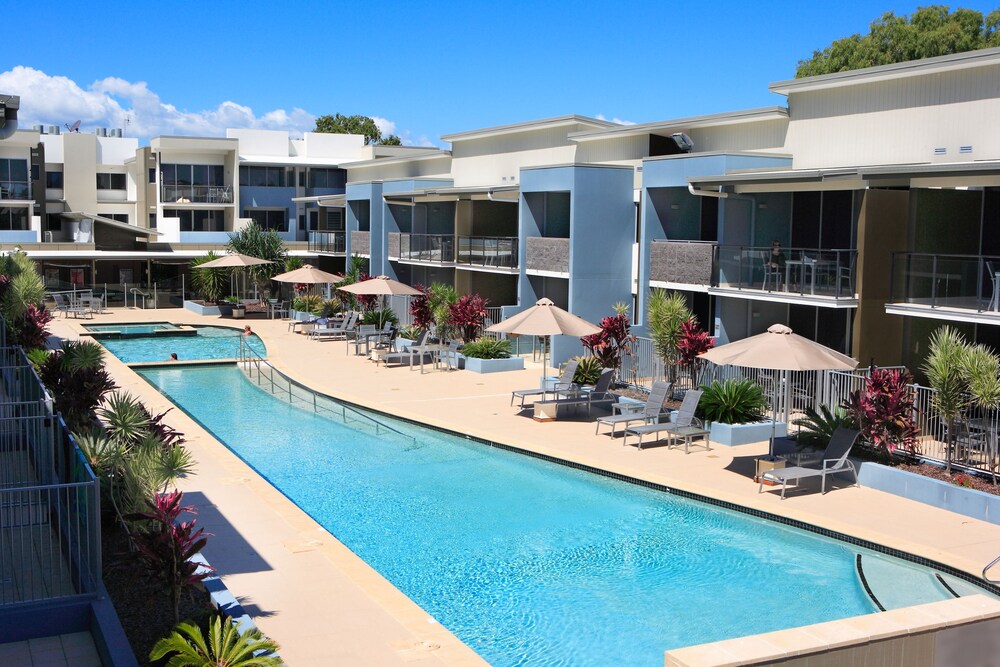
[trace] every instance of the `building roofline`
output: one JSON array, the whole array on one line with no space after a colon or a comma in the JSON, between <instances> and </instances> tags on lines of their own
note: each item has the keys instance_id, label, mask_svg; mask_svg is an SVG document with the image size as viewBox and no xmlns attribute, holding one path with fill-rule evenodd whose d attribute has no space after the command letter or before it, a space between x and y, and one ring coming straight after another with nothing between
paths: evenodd
<instances>
[{"instance_id":1,"label":"building roofline","mask_svg":"<svg viewBox=\"0 0 1000 667\"><path fill-rule=\"evenodd\" d=\"M788 119L788 108L776 105L774 106L704 115L603 129L577 132L569 135L570 140L581 142L641 135L665 131L680 131L686 129L720 126L770 120Z\"/></svg>"},{"instance_id":2,"label":"building roofline","mask_svg":"<svg viewBox=\"0 0 1000 667\"><path fill-rule=\"evenodd\" d=\"M642 158L642 163L669 160L729 156L761 157L783 159L793 159L792 153L767 152L763 151L746 151L718 150L714 151L697 152L655 156L650 156Z\"/></svg>"},{"instance_id":3,"label":"building roofline","mask_svg":"<svg viewBox=\"0 0 1000 667\"><path fill-rule=\"evenodd\" d=\"M437 149L436 151L423 155L411 155L396 157L385 157L359 161L348 163L344 163L342 166L347 169L399 164L420 161L449 158L452 156L451 151L443 149Z\"/></svg>"},{"instance_id":4,"label":"building roofline","mask_svg":"<svg viewBox=\"0 0 1000 667\"><path fill-rule=\"evenodd\" d=\"M479 129L442 135L441 140L450 142L485 138L493 136L531 131L576 124L589 125L597 129L622 127L617 123L574 114L566 115L502 125Z\"/></svg>"},{"instance_id":5,"label":"building roofline","mask_svg":"<svg viewBox=\"0 0 1000 667\"><path fill-rule=\"evenodd\" d=\"M776 82L769 84L769 91L788 96L793 93L864 84L938 73L968 68L1000 65L1000 48L991 48L892 64Z\"/></svg>"}]
</instances>

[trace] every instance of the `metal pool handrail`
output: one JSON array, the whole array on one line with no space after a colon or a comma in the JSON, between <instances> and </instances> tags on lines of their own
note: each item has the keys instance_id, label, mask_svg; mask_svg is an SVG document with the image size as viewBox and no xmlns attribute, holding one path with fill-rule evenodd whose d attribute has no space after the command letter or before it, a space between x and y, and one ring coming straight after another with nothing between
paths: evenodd
<instances>
[{"instance_id":1,"label":"metal pool handrail","mask_svg":"<svg viewBox=\"0 0 1000 667\"><path fill-rule=\"evenodd\" d=\"M983 568L982 573L982 578L987 582L996 584L1000 583L1000 580L994 580L987 577L987 572L995 565L1000 562L1000 556L998 556Z\"/></svg>"},{"instance_id":2,"label":"metal pool handrail","mask_svg":"<svg viewBox=\"0 0 1000 667\"><path fill-rule=\"evenodd\" d=\"M340 416L345 424L351 420L364 423L374 427L376 435L381 435L384 430L415 443L416 438L386 424L371 416L336 399L319 393L295 382L272 365L248 344L241 334L238 360L245 370L253 366L259 378L265 378L262 367L267 368L267 379L271 386L271 394L276 397L280 395L275 384L275 375L279 376L283 382L287 384L287 394L289 403L294 404L292 390L296 385L311 396L314 412L319 413L323 408L317 403L320 396L340 408Z\"/></svg>"}]
</instances>

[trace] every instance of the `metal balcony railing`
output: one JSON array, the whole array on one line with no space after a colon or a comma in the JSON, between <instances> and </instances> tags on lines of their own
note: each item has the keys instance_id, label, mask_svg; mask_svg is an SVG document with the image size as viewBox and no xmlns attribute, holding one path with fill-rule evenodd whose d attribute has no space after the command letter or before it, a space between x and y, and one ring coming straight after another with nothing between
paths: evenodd
<instances>
[{"instance_id":1,"label":"metal balcony railing","mask_svg":"<svg viewBox=\"0 0 1000 667\"><path fill-rule=\"evenodd\" d=\"M793 294L803 296L817 296L852 299L856 296L856 285L855 272L857 251L849 249L781 248L780 255L773 255L771 246L744 246L722 245L716 247L714 264L715 268L713 281L718 288L747 289Z\"/></svg>"},{"instance_id":2,"label":"metal balcony railing","mask_svg":"<svg viewBox=\"0 0 1000 667\"><path fill-rule=\"evenodd\" d=\"M11 200L29 200L31 191L30 182L22 181L0 181L0 199Z\"/></svg>"},{"instance_id":3,"label":"metal balcony railing","mask_svg":"<svg viewBox=\"0 0 1000 667\"><path fill-rule=\"evenodd\" d=\"M231 186L182 185L163 185L161 191L161 202L165 204L170 203L210 203L229 204L233 203L233 195Z\"/></svg>"},{"instance_id":4,"label":"metal balcony railing","mask_svg":"<svg viewBox=\"0 0 1000 667\"><path fill-rule=\"evenodd\" d=\"M457 263L475 266L494 267L512 269L518 268L518 237L462 236L457 237L458 243Z\"/></svg>"},{"instance_id":5,"label":"metal balcony railing","mask_svg":"<svg viewBox=\"0 0 1000 667\"><path fill-rule=\"evenodd\" d=\"M435 262L454 262L454 235L411 234L403 233L400 237L400 247L399 258L405 260Z\"/></svg>"},{"instance_id":6,"label":"metal balcony railing","mask_svg":"<svg viewBox=\"0 0 1000 667\"><path fill-rule=\"evenodd\" d=\"M312 252L337 253L342 254L346 252L346 232L342 231L309 231L308 250Z\"/></svg>"},{"instance_id":7,"label":"metal balcony railing","mask_svg":"<svg viewBox=\"0 0 1000 667\"><path fill-rule=\"evenodd\" d=\"M890 302L938 307L948 307L979 311L1000 312L998 301L1000 293L1000 256L917 253L913 252L897 252L892 254L891 263Z\"/></svg>"}]
</instances>

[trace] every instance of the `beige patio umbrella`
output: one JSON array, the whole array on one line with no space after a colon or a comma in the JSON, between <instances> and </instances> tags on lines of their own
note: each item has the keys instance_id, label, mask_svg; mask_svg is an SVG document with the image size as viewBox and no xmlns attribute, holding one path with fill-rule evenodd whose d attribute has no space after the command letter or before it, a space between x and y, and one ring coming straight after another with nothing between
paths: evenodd
<instances>
[{"instance_id":1,"label":"beige patio umbrella","mask_svg":"<svg viewBox=\"0 0 1000 667\"><path fill-rule=\"evenodd\" d=\"M344 276L340 274L334 274L323 271L307 264L300 268L273 276L272 280L288 283L307 284L336 284L343 280Z\"/></svg>"},{"instance_id":2,"label":"beige patio umbrella","mask_svg":"<svg viewBox=\"0 0 1000 667\"><path fill-rule=\"evenodd\" d=\"M414 288L392 279L386 276L377 276L367 280L354 283L349 285L338 287L339 290L358 295L376 295L380 296L395 295L422 295L420 291Z\"/></svg>"},{"instance_id":3,"label":"beige patio umbrella","mask_svg":"<svg viewBox=\"0 0 1000 667\"><path fill-rule=\"evenodd\" d=\"M578 337L591 335L601 332L600 328L558 307L547 297L538 300L534 306L489 327L486 331L501 333L540 336L568 335ZM543 351L543 375L547 367L545 355Z\"/></svg>"},{"instance_id":4,"label":"beige patio umbrella","mask_svg":"<svg viewBox=\"0 0 1000 667\"><path fill-rule=\"evenodd\" d=\"M857 361L832 349L793 333L791 328L781 324L774 324L764 333L711 349L698 357L720 365L731 365L778 371L852 370L858 366ZM778 382L772 397L772 431L769 454L773 459L773 452L776 417L776 401Z\"/></svg>"},{"instance_id":5,"label":"beige patio umbrella","mask_svg":"<svg viewBox=\"0 0 1000 667\"><path fill-rule=\"evenodd\" d=\"M237 253L232 253L193 267L197 269L234 268L244 268L257 265L273 263L271 261ZM246 290L245 277L245 272L240 272L244 277L244 294Z\"/></svg>"}]
</instances>

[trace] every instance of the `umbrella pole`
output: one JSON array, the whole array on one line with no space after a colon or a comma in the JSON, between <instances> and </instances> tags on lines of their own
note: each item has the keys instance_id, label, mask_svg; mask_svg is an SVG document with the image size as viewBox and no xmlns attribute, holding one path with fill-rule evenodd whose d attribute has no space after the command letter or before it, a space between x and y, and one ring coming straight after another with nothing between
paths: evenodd
<instances>
[{"instance_id":1,"label":"umbrella pole","mask_svg":"<svg viewBox=\"0 0 1000 667\"><path fill-rule=\"evenodd\" d=\"M775 446L776 424L777 402L777 396L779 388L778 383L778 371L775 370L773 379L772 392L772 431L769 444L769 460L775 460L775 456L774 452Z\"/></svg>"}]
</instances>

